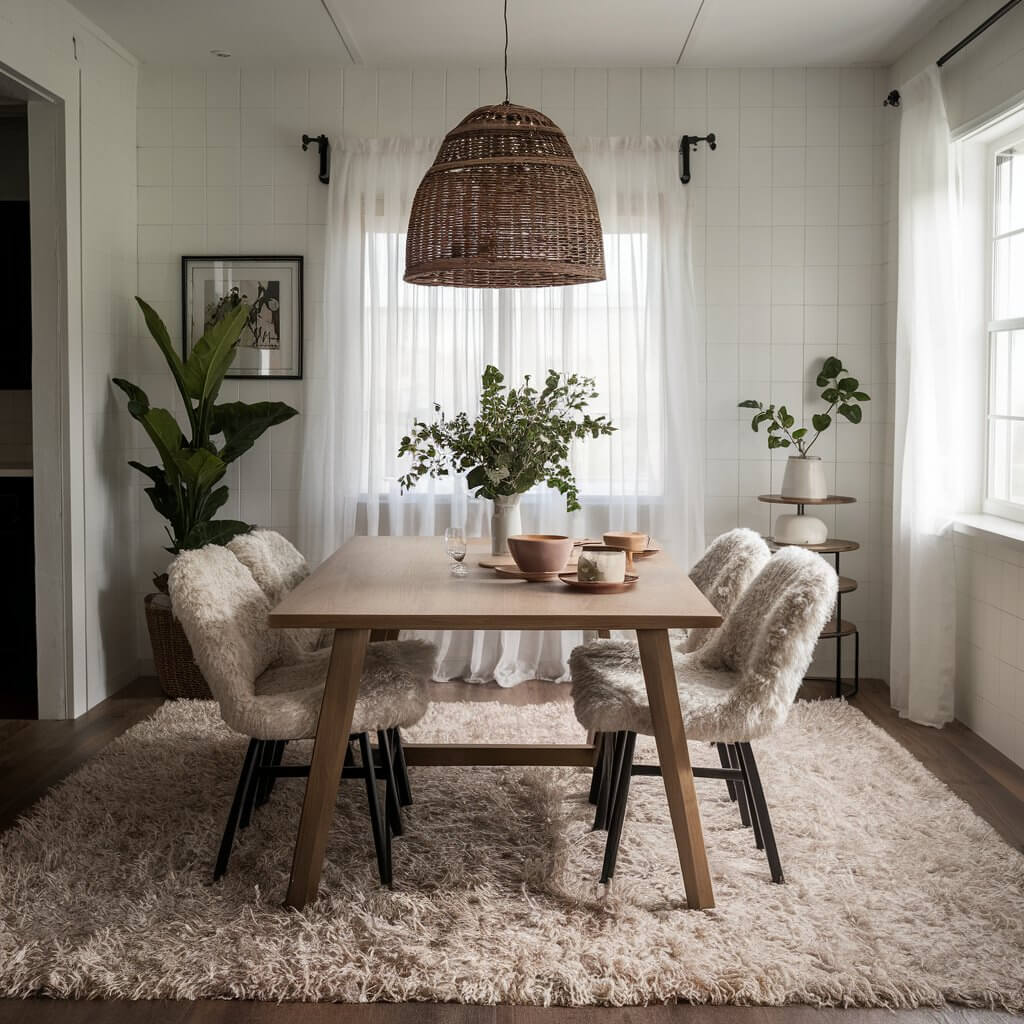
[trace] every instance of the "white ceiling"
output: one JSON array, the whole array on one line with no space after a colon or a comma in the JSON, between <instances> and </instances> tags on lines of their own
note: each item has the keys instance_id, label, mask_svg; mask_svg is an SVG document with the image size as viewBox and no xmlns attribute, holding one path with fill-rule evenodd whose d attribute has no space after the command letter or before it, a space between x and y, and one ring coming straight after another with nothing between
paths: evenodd
<instances>
[{"instance_id":1,"label":"white ceiling","mask_svg":"<svg viewBox=\"0 0 1024 1024\"><path fill-rule=\"evenodd\" d=\"M71 0L72 4L140 60L148 64L222 67L271 63L277 64L352 63L345 46L321 0ZM233 54L231 61L215 57L209 51L220 48Z\"/></svg>"},{"instance_id":2,"label":"white ceiling","mask_svg":"<svg viewBox=\"0 0 1024 1024\"><path fill-rule=\"evenodd\" d=\"M707 0L687 46L683 63L690 66L807 66L863 63L887 65L896 60L908 47L960 4L962 0L771 0Z\"/></svg>"},{"instance_id":3,"label":"white ceiling","mask_svg":"<svg viewBox=\"0 0 1024 1024\"><path fill-rule=\"evenodd\" d=\"M515 66L665 66L676 62L689 35L682 63L689 66L799 66L889 63L963 0L703 0L518 0L509 0L510 62ZM164 65L229 66L209 53L218 47L232 52L234 65L340 62L398 66L500 66L503 45L502 0L172 0L73 0L77 7L143 62Z\"/></svg>"},{"instance_id":4,"label":"white ceiling","mask_svg":"<svg viewBox=\"0 0 1024 1024\"><path fill-rule=\"evenodd\" d=\"M510 62L520 66L663 66L675 63L701 0L509 0ZM504 41L501 0L324 0L365 63L413 65L425 63L489 66L501 64Z\"/></svg>"}]
</instances>

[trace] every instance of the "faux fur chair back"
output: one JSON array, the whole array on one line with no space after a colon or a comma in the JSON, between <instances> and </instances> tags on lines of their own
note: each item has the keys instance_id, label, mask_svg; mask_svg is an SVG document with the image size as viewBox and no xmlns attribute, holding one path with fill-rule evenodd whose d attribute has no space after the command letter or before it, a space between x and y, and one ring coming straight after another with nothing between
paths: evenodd
<instances>
[{"instance_id":1,"label":"faux fur chair back","mask_svg":"<svg viewBox=\"0 0 1024 1024\"><path fill-rule=\"evenodd\" d=\"M229 725L254 697L256 679L278 658L280 646L279 631L266 628L271 604L248 570L226 546L208 545L200 549L180 552L169 569L169 591L174 613L182 625L198 665L220 705L223 717Z\"/></svg>"},{"instance_id":2,"label":"faux fur chair back","mask_svg":"<svg viewBox=\"0 0 1024 1024\"><path fill-rule=\"evenodd\" d=\"M267 598L272 610L283 598L309 575L308 565L303 555L279 532L263 529L256 529L232 539L227 546L249 571ZM324 637L324 631L317 629L285 629L277 631L281 634L281 655L286 658L302 657L319 649Z\"/></svg>"},{"instance_id":3,"label":"faux fur chair back","mask_svg":"<svg viewBox=\"0 0 1024 1024\"><path fill-rule=\"evenodd\" d=\"M305 557L283 535L273 530L257 529L235 537L226 545L249 571L268 599L272 607L281 602L285 596L309 575L309 570Z\"/></svg>"},{"instance_id":4,"label":"faux fur chair back","mask_svg":"<svg viewBox=\"0 0 1024 1024\"><path fill-rule=\"evenodd\" d=\"M703 667L736 672L742 679L729 696L734 711L746 720L746 728L751 735L764 734L784 721L813 656L818 637L835 605L838 586L837 574L821 556L800 548L784 548L772 557L742 595L722 625L692 658Z\"/></svg>"},{"instance_id":5,"label":"faux fur chair back","mask_svg":"<svg viewBox=\"0 0 1024 1024\"><path fill-rule=\"evenodd\" d=\"M739 528L723 533L711 543L702 557L692 568L689 574L691 579L724 618L729 614L738 600L771 557L771 552L761 536L749 529ZM688 631L682 650L687 653L695 651L704 645L716 629L695 628Z\"/></svg>"}]
</instances>

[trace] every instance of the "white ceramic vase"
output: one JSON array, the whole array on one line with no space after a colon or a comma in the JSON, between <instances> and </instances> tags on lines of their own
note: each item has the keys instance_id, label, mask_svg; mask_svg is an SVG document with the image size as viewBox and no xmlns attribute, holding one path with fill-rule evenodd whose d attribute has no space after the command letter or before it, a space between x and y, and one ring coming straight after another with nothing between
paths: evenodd
<instances>
[{"instance_id":1,"label":"white ceramic vase","mask_svg":"<svg viewBox=\"0 0 1024 1024\"><path fill-rule=\"evenodd\" d=\"M497 556L509 554L508 537L523 534L520 507L521 493L512 495L500 495L492 501L491 529L492 555Z\"/></svg>"},{"instance_id":2,"label":"white ceramic vase","mask_svg":"<svg viewBox=\"0 0 1024 1024\"><path fill-rule=\"evenodd\" d=\"M781 488L781 495L786 498L795 499L801 498L809 500L828 498L828 488L823 466L819 457L807 456L791 456L788 458Z\"/></svg>"},{"instance_id":3,"label":"white ceramic vase","mask_svg":"<svg viewBox=\"0 0 1024 1024\"><path fill-rule=\"evenodd\" d=\"M827 525L821 520L813 516L794 514L784 514L776 517L773 538L776 542L786 544L823 544L827 539Z\"/></svg>"}]
</instances>

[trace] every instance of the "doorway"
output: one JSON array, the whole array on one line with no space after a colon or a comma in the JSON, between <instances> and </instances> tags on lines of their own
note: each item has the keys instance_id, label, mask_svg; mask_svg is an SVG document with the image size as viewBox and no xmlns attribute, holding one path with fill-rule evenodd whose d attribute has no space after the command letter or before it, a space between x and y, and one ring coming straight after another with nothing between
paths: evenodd
<instances>
[{"instance_id":1,"label":"doorway","mask_svg":"<svg viewBox=\"0 0 1024 1024\"><path fill-rule=\"evenodd\" d=\"M0 542L5 552L5 572L0 594L0 612L8 626L0 634L0 656L6 668L4 686L0 690L0 718L37 719L38 713L37 661L35 606L35 566L32 431L32 296L29 155L27 102L4 89L0 81L0 281L4 281L3 317L5 341L3 358L0 362Z\"/></svg>"},{"instance_id":2,"label":"doorway","mask_svg":"<svg viewBox=\"0 0 1024 1024\"><path fill-rule=\"evenodd\" d=\"M71 229L79 212L69 217L69 201L78 202L74 190L68 190L68 146L76 143L67 130L65 100L0 64L0 205L11 203L0 212L0 272L5 285L0 296L4 327L4 357L0 362L0 529L10 569L0 586L0 606L8 624L0 638L0 654L6 669L0 692L0 717L59 719L74 716L79 706L77 665L84 664L84 630L81 600L75 600L73 542L80 531L81 486L69 439L71 412L70 353L80 347L80 324L68 315L80 299L68 266L80 263L80 235ZM77 90L67 89L73 103L72 118L77 118Z\"/></svg>"}]
</instances>

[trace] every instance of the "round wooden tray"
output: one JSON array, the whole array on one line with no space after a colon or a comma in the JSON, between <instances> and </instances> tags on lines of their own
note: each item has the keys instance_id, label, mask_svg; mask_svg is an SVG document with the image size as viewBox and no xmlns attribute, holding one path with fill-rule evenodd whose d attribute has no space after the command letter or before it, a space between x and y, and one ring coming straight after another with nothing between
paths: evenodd
<instances>
[{"instance_id":1,"label":"round wooden tray","mask_svg":"<svg viewBox=\"0 0 1024 1024\"><path fill-rule=\"evenodd\" d=\"M857 541L838 539L829 539L822 544L794 544L776 541L770 537L765 537L766 542L771 546L778 548L789 546L795 546L804 548L810 551L825 554L841 553L855 551L861 547Z\"/></svg>"},{"instance_id":2,"label":"round wooden tray","mask_svg":"<svg viewBox=\"0 0 1024 1024\"><path fill-rule=\"evenodd\" d=\"M796 505L813 505L817 506L855 503L857 499L851 496L839 495L830 495L825 498L817 499L788 498L778 494L765 494L758 496L758 500L766 503Z\"/></svg>"},{"instance_id":3,"label":"round wooden tray","mask_svg":"<svg viewBox=\"0 0 1024 1024\"><path fill-rule=\"evenodd\" d=\"M858 586L857 580L844 576L840 576L839 581L838 592L841 594L849 593L857 590Z\"/></svg>"},{"instance_id":4,"label":"round wooden tray","mask_svg":"<svg viewBox=\"0 0 1024 1024\"><path fill-rule=\"evenodd\" d=\"M841 620L838 627L835 619L831 619L819 635L819 639L824 639L835 638L838 636L850 636L857 632L857 628L855 624L847 620Z\"/></svg>"},{"instance_id":5,"label":"round wooden tray","mask_svg":"<svg viewBox=\"0 0 1024 1024\"><path fill-rule=\"evenodd\" d=\"M498 575L505 578L524 580L528 582L539 582L548 581L556 578L562 570L558 570L549 572L528 572L521 570L514 564L510 566L500 565L494 567L493 571Z\"/></svg>"}]
</instances>

